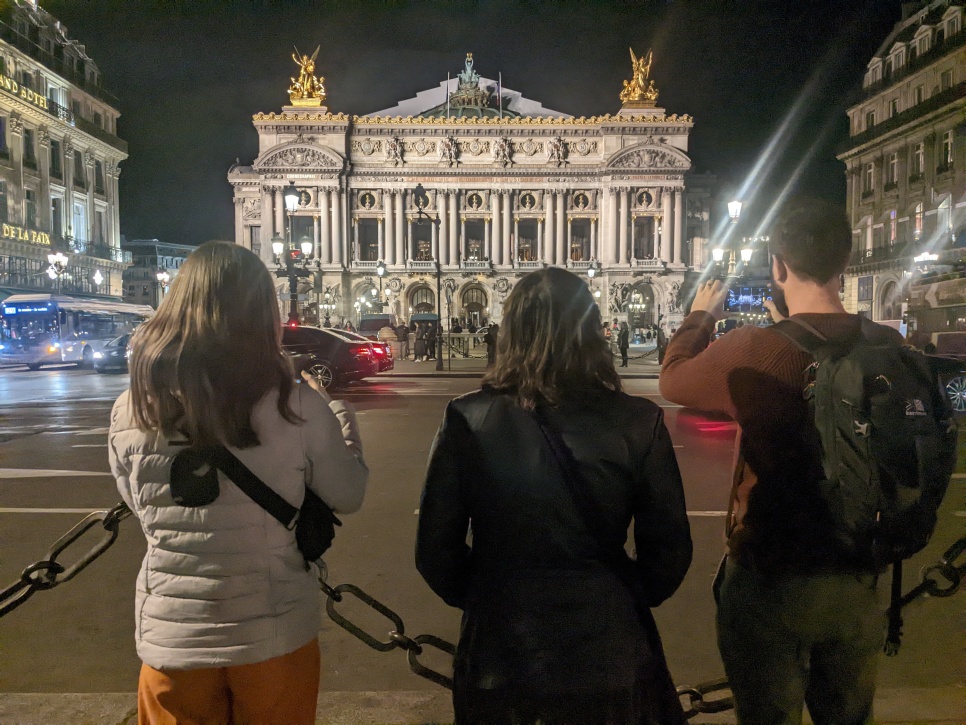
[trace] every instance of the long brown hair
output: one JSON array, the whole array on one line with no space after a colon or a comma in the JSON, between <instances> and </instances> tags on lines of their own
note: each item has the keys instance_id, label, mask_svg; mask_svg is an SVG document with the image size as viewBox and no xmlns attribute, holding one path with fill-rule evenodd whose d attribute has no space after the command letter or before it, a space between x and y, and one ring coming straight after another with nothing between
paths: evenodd
<instances>
[{"instance_id":1,"label":"long brown hair","mask_svg":"<svg viewBox=\"0 0 966 725\"><path fill-rule=\"evenodd\" d=\"M295 381L292 365L281 349L281 324L273 281L263 263L253 253L231 242L214 241L203 244L188 257L154 316L140 326L131 340L131 395L134 420L141 431L160 431L170 438L185 435L196 445L223 443L242 448L257 446L259 441L250 419L255 404L271 390L278 389L278 411L289 423L300 421L287 403Z\"/></svg>"},{"instance_id":2,"label":"long brown hair","mask_svg":"<svg viewBox=\"0 0 966 725\"><path fill-rule=\"evenodd\" d=\"M565 270L551 267L528 274L519 281L506 300L502 323L499 331L495 364L484 376L484 384L499 391L513 394L523 406L529 408L541 403L555 405L568 398L573 399L595 390L605 389L621 391L621 383L613 363L613 357L603 335L600 312L586 284L577 276Z\"/></svg>"}]
</instances>

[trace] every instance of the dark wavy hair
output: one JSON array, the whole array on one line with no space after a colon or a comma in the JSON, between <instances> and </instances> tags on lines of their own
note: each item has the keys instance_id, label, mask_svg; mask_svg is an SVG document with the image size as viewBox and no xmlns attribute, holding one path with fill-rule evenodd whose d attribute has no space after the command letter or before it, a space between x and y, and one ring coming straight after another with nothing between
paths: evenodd
<instances>
[{"instance_id":1,"label":"dark wavy hair","mask_svg":"<svg viewBox=\"0 0 966 725\"><path fill-rule=\"evenodd\" d=\"M135 332L130 346L131 402L134 421L141 431L160 431L170 438L186 436L196 445L228 444L242 449L260 444L250 418L255 404L271 390L278 389L278 413L292 424L300 421L288 403L294 383L293 367L281 348L281 322L273 281L263 262L251 252L231 242L214 241L203 244L189 255L156 313Z\"/></svg>"},{"instance_id":2,"label":"dark wavy hair","mask_svg":"<svg viewBox=\"0 0 966 725\"><path fill-rule=\"evenodd\" d=\"M839 206L823 200L803 199L792 204L783 211L775 231L772 249L796 274L819 284L825 284L845 271L852 249L852 229L844 210Z\"/></svg>"},{"instance_id":3,"label":"dark wavy hair","mask_svg":"<svg viewBox=\"0 0 966 725\"><path fill-rule=\"evenodd\" d=\"M603 389L621 391L621 383L613 363L613 356L603 335L600 312L586 284L577 276L563 269L551 267L527 275L520 280L507 298L497 342L497 353L494 366L484 376L483 385L497 391L514 395L523 407L530 408L542 404L552 405Z\"/></svg>"}]
</instances>

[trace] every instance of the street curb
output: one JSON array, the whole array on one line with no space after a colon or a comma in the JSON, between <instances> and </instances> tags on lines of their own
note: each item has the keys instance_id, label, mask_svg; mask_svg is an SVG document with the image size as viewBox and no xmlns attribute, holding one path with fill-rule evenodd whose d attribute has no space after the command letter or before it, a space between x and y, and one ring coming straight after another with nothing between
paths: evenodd
<instances>
[{"instance_id":1,"label":"street curb","mask_svg":"<svg viewBox=\"0 0 966 725\"><path fill-rule=\"evenodd\" d=\"M419 690L415 691L320 692L315 725L404 725L452 722L451 692L440 690ZM55 722L76 725L132 725L136 720L136 693L0 693L0 721L5 725L48 725ZM875 699L875 722L881 725L961 725L966 707L966 687L948 685L936 688L880 688ZM734 711L716 714L700 714L689 720L689 725L735 725ZM803 723L812 723L807 716Z\"/></svg>"}]
</instances>

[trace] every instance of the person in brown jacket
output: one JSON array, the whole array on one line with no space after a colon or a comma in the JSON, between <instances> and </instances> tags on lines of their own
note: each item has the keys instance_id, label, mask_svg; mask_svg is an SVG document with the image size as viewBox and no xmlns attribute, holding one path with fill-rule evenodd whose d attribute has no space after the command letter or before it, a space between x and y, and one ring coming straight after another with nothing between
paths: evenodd
<instances>
[{"instance_id":1,"label":"person in brown jacket","mask_svg":"<svg viewBox=\"0 0 966 725\"><path fill-rule=\"evenodd\" d=\"M816 483L823 478L821 451L815 426L802 394L803 372L813 359L777 330L746 325L712 342L716 323L726 316L727 285L716 279L700 285L688 316L668 344L660 380L660 393L672 403L729 414L739 425L733 482L727 525L728 554L715 580L719 648L736 702L737 720L744 725L800 722L805 702L816 725L849 725L870 722L878 656L884 638L885 618L875 603L876 575L847 560L837 548ZM814 202L786 214L771 245L772 292L778 312L803 320L831 339L859 335L860 317L846 313L839 296L840 279L851 253L851 230L842 211Z\"/></svg>"}]
</instances>

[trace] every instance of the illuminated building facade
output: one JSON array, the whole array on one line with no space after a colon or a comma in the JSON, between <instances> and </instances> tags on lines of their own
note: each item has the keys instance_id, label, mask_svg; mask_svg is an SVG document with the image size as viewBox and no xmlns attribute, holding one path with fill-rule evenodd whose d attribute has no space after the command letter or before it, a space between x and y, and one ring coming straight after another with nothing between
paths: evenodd
<instances>
[{"instance_id":1,"label":"illuminated building facade","mask_svg":"<svg viewBox=\"0 0 966 725\"><path fill-rule=\"evenodd\" d=\"M324 90L305 96L296 86L314 87L303 69L315 58L295 57L303 71L281 113L257 113L253 120L259 136L259 154L251 165L234 165L227 174L235 195L235 242L255 251L271 269L277 268L270 240L311 241L313 274L299 285L302 319L316 320L323 300L335 301L334 320L354 318L353 303L378 288L377 262L387 265L382 287L389 310L405 321L415 312L440 312L436 289L437 264L442 278L442 316L480 321L500 320L504 300L520 275L553 264L585 276L591 267L596 274L591 281L605 318L624 317L634 304L640 321L675 326L683 317L678 297L689 268L702 266L709 232L709 177L693 177L687 151L692 119L685 115L668 115L657 106L650 54L634 60L634 78L625 82L618 114L579 119L550 109L476 73L471 54L457 77L384 110L356 117L327 111ZM284 190L294 184L299 205L290 214L284 204ZM279 279L280 297L287 299L287 282ZM414 193L418 184L427 192L424 199ZM691 178L702 188L689 188Z\"/></svg>"},{"instance_id":2,"label":"illuminated building facade","mask_svg":"<svg viewBox=\"0 0 966 725\"><path fill-rule=\"evenodd\" d=\"M839 159L846 163L848 204L853 232L853 255L845 277L845 308L880 321L901 319L909 271L933 254L940 265L959 261L966 244L966 145L963 138L966 119L966 10L962 1L936 0L929 2L904 4L904 15L870 61L863 82L863 99L849 109L850 138Z\"/></svg>"},{"instance_id":3,"label":"illuminated building facade","mask_svg":"<svg viewBox=\"0 0 966 725\"><path fill-rule=\"evenodd\" d=\"M67 295L122 297L122 270L127 257L120 249L118 189L119 163L127 158L127 144L115 135L118 115L113 99L102 89L99 70L80 43L68 37L66 29L34 0L11 0L0 11L0 299L16 292L50 292L57 286ZM56 283L46 274L48 253L59 251L68 256L67 269Z\"/></svg>"}]
</instances>

